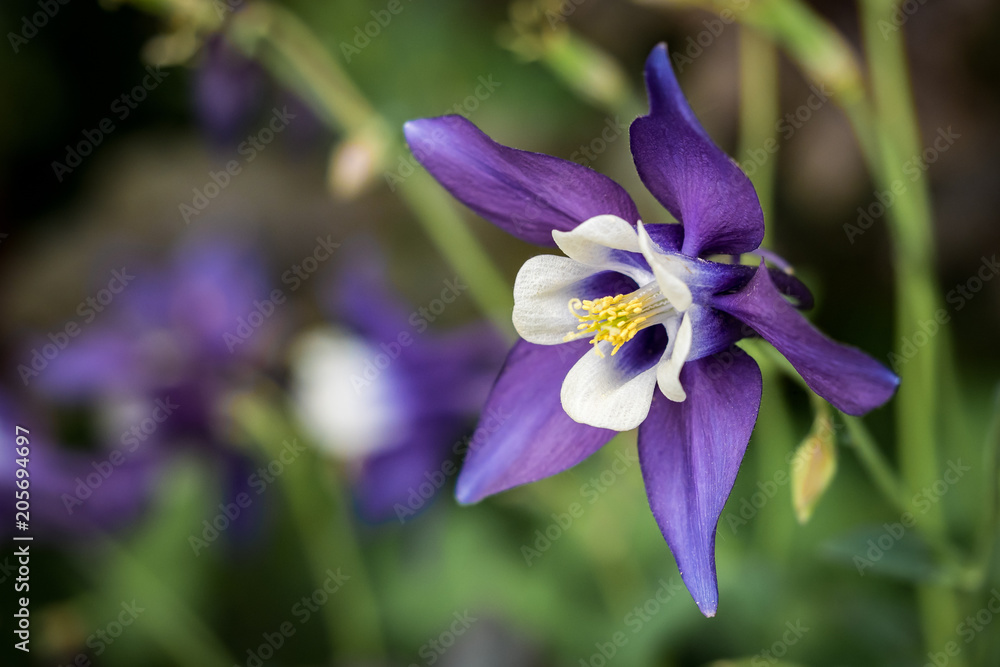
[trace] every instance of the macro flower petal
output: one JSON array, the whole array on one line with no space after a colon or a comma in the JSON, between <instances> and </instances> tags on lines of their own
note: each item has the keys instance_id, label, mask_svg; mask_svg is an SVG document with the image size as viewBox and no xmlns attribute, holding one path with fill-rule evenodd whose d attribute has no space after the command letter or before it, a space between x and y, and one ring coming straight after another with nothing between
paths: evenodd
<instances>
[{"instance_id":1,"label":"macro flower petal","mask_svg":"<svg viewBox=\"0 0 1000 667\"><path fill-rule=\"evenodd\" d=\"M886 403L896 390L899 380L895 374L871 357L856 349L833 341L817 330L791 305L785 300L762 263L749 283L736 293L714 297L711 305L738 318L750 326L789 360L813 391L844 412L853 415L859 415Z\"/></svg>"},{"instance_id":2,"label":"macro flower petal","mask_svg":"<svg viewBox=\"0 0 1000 667\"><path fill-rule=\"evenodd\" d=\"M814 305L814 298L808 287L794 275L784 271L779 268L769 267L768 270L772 281L777 289L784 295L790 297L795 301L794 306L800 310L810 310Z\"/></svg>"},{"instance_id":3,"label":"macro flower petal","mask_svg":"<svg viewBox=\"0 0 1000 667\"><path fill-rule=\"evenodd\" d=\"M763 215L752 183L735 163L715 145L698 121L683 95L670 64L665 44L659 44L647 59L645 74L651 113L634 121L630 130L631 149L640 178L653 195L684 227L683 253L692 257L713 253L738 254L755 250L763 240L764 228Z\"/></svg>"},{"instance_id":4,"label":"macro flower petal","mask_svg":"<svg viewBox=\"0 0 1000 667\"><path fill-rule=\"evenodd\" d=\"M683 243L684 235L684 230L683 225L675 223L644 223L643 225L655 246L663 252L680 252Z\"/></svg>"},{"instance_id":5,"label":"macro flower petal","mask_svg":"<svg viewBox=\"0 0 1000 667\"><path fill-rule=\"evenodd\" d=\"M515 329L522 338L530 342L543 345L563 344L568 333L575 332L580 322L568 307L571 299L594 299L609 295L629 293L637 288L635 282L618 272L600 270L565 257L550 255L540 255L529 259L521 268L516 278L514 288L514 305L512 318Z\"/></svg>"},{"instance_id":6,"label":"macro flower petal","mask_svg":"<svg viewBox=\"0 0 1000 667\"><path fill-rule=\"evenodd\" d=\"M562 407L574 421L602 428L625 431L635 428L645 419L656 383L658 362L666 353L667 336L664 327L657 325L641 331L630 341L620 348L617 354L611 355L612 345L606 341L599 342L604 358L594 352L584 355L566 375L561 391Z\"/></svg>"},{"instance_id":7,"label":"macro flower petal","mask_svg":"<svg viewBox=\"0 0 1000 667\"><path fill-rule=\"evenodd\" d=\"M657 365L656 380L661 392L671 401L680 402L686 400L686 393L680 381L680 374L691 350L693 337L692 317L690 313L685 313L675 331L671 331L670 342L667 353Z\"/></svg>"},{"instance_id":8,"label":"macro flower petal","mask_svg":"<svg viewBox=\"0 0 1000 667\"><path fill-rule=\"evenodd\" d=\"M460 433L456 433L454 420L434 419L416 423L407 428L403 439L390 449L379 451L363 460L353 487L353 494L359 511L366 520L373 522L385 521L395 517L402 520L423 507L417 508L410 505L414 492L428 505L434 497L424 498L417 489L436 473L447 469L456 463L446 463L453 454L450 449ZM400 507L406 510L402 513L397 513Z\"/></svg>"},{"instance_id":9,"label":"macro flower petal","mask_svg":"<svg viewBox=\"0 0 1000 667\"><path fill-rule=\"evenodd\" d=\"M754 334L753 330L734 316L714 308L694 304L684 315L691 318L693 335L692 346L687 356L687 360L691 361L723 352L735 343L740 340Z\"/></svg>"},{"instance_id":10,"label":"macro flower petal","mask_svg":"<svg viewBox=\"0 0 1000 667\"><path fill-rule=\"evenodd\" d=\"M639 429L638 448L641 468L651 510L676 560L683 580L702 613L711 618L717 611L718 593L715 563L715 540L717 523L734 483L757 416L763 383L757 365L745 352L732 347L733 360L724 373L714 372L709 358L686 363L680 377L689 394L686 401L678 403L659 395L654 396L649 416Z\"/></svg>"},{"instance_id":11,"label":"macro flower petal","mask_svg":"<svg viewBox=\"0 0 1000 667\"><path fill-rule=\"evenodd\" d=\"M640 252L639 242L634 225L614 215L600 215L585 221L574 229L566 232L553 231L553 237L558 247L568 257L586 265L618 271L627 275L640 284L644 284L653 279Z\"/></svg>"},{"instance_id":12,"label":"macro flower petal","mask_svg":"<svg viewBox=\"0 0 1000 667\"><path fill-rule=\"evenodd\" d=\"M624 189L612 180L582 165L551 156L509 148L495 142L462 116L450 115L410 121L404 125L404 133L414 156L450 193L478 214L514 236L536 245L553 246L552 230L568 231L594 216L610 214L635 223L639 217L636 207Z\"/></svg>"},{"instance_id":13,"label":"macro flower petal","mask_svg":"<svg viewBox=\"0 0 1000 667\"><path fill-rule=\"evenodd\" d=\"M146 371L142 365L135 340L126 334L108 329L96 329L87 332L60 353L34 383L35 387L49 396L65 400L78 400L93 394L107 392L126 392L146 381ZM43 338L36 347L41 350Z\"/></svg>"},{"instance_id":14,"label":"macro flower petal","mask_svg":"<svg viewBox=\"0 0 1000 667\"><path fill-rule=\"evenodd\" d=\"M591 345L583 340L552 346L543 346L520 340L511 351L483 410L480 422L474 434L457 484L456 495L460 503L474 503L488 496L519 485L539 480L575 466L596 451L615 435L615 431L597 428L573 421L561 407L560 390L566 374L579 358L591 350Z\"/></svg>"},{"instance_id":15,"label":"macro flower petal","mask_svg":"<svg viewBox=\"0 0 1000 667\"><path fill-rule=\"evenodd\" d=\"M675 253L669 254L657 252L653 246L653 242L645 230L645 226L640 221L638 233L638 243L642 253L650 267L663 294L678 311L688 310L692 303L692 294L682 276L685 272L685 268Z\"/></svg>"}]
</instances>

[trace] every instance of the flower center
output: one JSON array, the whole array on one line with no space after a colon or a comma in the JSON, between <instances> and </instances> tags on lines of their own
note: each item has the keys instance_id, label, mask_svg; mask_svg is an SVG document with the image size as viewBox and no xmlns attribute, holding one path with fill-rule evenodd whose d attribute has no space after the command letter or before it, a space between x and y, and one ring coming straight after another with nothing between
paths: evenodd
<instances>
[{"instance_id":1,"label":"flower center","mask_svg":"<svg viewBox=\"0 0 1000 667\"><path fill-rule=\"evenodd\" d=\"M613 345L612 355L616 354L621 347L635 336L642 329L665 321L663 316L676 312L669 301L660 291L658 284L654 281L644 287L626 295L620 294L593 300L570 299L568 306L570 311L580 322L576 331L568 333L564 338L566 342L592 336L591 343L599 356L605 357L597 345L600 341L607 341Z\"/></svg>"}]
</instances>

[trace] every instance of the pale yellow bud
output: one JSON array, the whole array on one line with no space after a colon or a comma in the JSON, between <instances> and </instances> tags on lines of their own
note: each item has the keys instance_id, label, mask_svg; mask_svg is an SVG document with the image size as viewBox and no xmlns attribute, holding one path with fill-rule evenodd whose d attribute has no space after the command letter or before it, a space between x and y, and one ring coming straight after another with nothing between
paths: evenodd
<instances>
[{"instance_id":1,"label":"pale yellow bud","mask_svg":"<svg viewBox=\"0 0 1000 667\"><path fill-rule=\"evenodd\" d=\"M810 519L816 505L831 483L837 469L837 458L836 441L833 423L828 405L823 401L817 410L811 432L797 449L791 464L792 496L794 510L799 523L804 524Z\"/></svg>"}]
</instances>

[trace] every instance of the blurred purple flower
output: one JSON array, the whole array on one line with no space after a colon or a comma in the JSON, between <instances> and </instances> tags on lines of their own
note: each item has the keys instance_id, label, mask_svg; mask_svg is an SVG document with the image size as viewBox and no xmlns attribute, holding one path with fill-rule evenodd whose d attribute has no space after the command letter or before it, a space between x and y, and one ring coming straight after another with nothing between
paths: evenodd
<instances>
[{"instance_id":1,"label":"blurred purple flower","mask_svg":"<svg viewBox=\"0 0 1000 667\"><path fill-rule=\"evenodd\" d=\"M275 320L266 320L259 328L239 329L241 320L245 322L259 300L271 290L261 262L254 252L231 240L193 238L178 247L168 270L136 270L136 276L105 314L98 316L32 384L50 397L69 400L105 395L160 397L172 389L193 393L199 399L180 409L182 420L192 417L188 412L214 403L200 400L218 388L224 378L237 376L242 368L260 364L274 351Z\"/></svg>"},{"instance_id":2,"label":"blurred purple flower","mask_svg":"<svg viewBox=\"0 0 1000 667\"><path fill-rule=\"evenodd\" d=\"M20 456L6 455L0 463L0 477L5 496L14 498L15 491L26 491L29 504L29 535L43 539L62 539L86 536L95 530L107 531L128 523L139 515L145 507L146 490L154 480L155 464L152 456L124 461L120 467L98 457L54 445L50 434L44 430L44 421L26 407L15 403L0 393L0 431L13 440L16 425L28 430L27 478L17 478ZM0 519L3 523L0 533L8 534L15 525L15 505L11 502L5 504ZM85 487L86 502L66 504L80 486ZM27 489L16 486L19 479L27 479ZM103 493L94 493L94 488L106 486Z\"/></svg>"},{"instance_id":3,"label":"blurred purple flower","mask_svg":"<svg viewBox=\"0 0 1000 667\"><path fill-rule=\"evenodd\" d=\"M454 459L464 448L461 436L480 411L503 359L503 339L487 324L472 324L444 334L432 335L420 313L404 306L385 283L379 262L369 259L344 271L330 298L330 313L338 326L308 333L300 340L293 357L293 392L301 419L322 448L353 463L355 472L354 493L360 513L371 522L397 518L402 522L419 511L459 469Z\"/></svg>"},{"instance_id":4,"label":"blurred purple flower","mask_svg":"<svg viewBox=\"0 0 1000 667\"><path fill-rule=\"evenodd\" d=\"M201 62L194 78L193 101L199 124L211 142L217 147L225 148L256 136L257 146L261 144L261 131L272 132L270 122L275 112L265 106L269 100L282 115L295 120L282 129L292 153L312 151L325 133L324 123L301 97L283 88L275 88L265 70L258 62L247 58L229 44L223 36L217 34L209 37L204 44ZM253 146L249 143L240 143L241 157ZM265 111L267 118L258 118ZM257 118L260 125L251 124Z\"/></svg>"},{"instance_id":5,"label":"blurred purple flower","mask_svg":"<svg viewBox=\"0 0 1000 667\"><path fill-rule=\"evenodd\" d=\"M804 285L782 270L711 261L713 255L757 254L764 233L763 216L753 186L736 164L713 143L692 112L671 69L665 44L650 54L645 70L651 113L634 121L630 130L632 155L643 183L681 224L643 225L629 195L613 181L576 163L500 146L458 115L412 121L404 129L414 155L453 195L481 215L522 240L560 248L568 257L545 255L530 259L521 269L514 288L514 324L523 339L510 354L485 407L513 415L466 459L457 487L458 499L465 503L560 472L590 456L617 432L638 428L639 457L650 506L695 601L706 617L716 614L718 598L714 551L717 520L731 491L759 410L762 382L757 364L734 343L758 334L782 352L816 393L849 414L861 414L889 400L899 379L869 356L824 337L784 298L789 295L803 308L812 301Z\"/></svg>"},{"instance_id":6,"label":"blurred purple flower","mask_svg":"<svg viewBox=\"0 0 1000 667\"><path fill-rule=\"evenodd\" d=\"M83 328L31 383L29 388L52 409L83 408L95 414L95 439L103 446L88 454L53 453L52 478L62 497L63 515L114 501L139 507L152 490L147 482L138 485L119 471L133 465L154 468L183 447L216 461L226 477L237 480L235 493L245 489L253 462L228 446L225 401L277 357L276 346L281 317L262 318L258 327L247 324L258 303L271 291L257 255L229 239L193 239L180 245L168 270L156 270L144 265L108 308ZM125 463L115 465L115 476L87 494L76 478L85 480L113 452L118 452ZM131 494L128 504L121 496Z\"/></svg>"},{"instance_id":7,"label":"blurred purple flower","mask_svg":"<svg viewBox=\"0 0 1000 667\"><path fill-rule=\"evenodd\" d=\"M264 86L264 75L259 65L233 49L221 35L213 35L205 42L201 63L196 74L194 84L194 101L197 115L202 126L210 138L218 145L225 145L238 138L245 130L248 122L257 113Z\"/></svg>"}]
</instances>

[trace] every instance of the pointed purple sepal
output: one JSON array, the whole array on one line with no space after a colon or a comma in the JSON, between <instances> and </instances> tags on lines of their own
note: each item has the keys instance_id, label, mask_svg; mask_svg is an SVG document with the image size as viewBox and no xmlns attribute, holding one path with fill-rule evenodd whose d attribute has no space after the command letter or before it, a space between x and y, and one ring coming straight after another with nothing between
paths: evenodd
<instances>
[{"instance_id":1,"label":"pointed purple sepal","mask_svg":"<svg viewBox=\"0 0 1000 667\"><path fill-rule=\"evenodd\" d=\"M738 254L756 249L763 239L764 221L758 198L750 181L735 163L713 143L694 115L679 86L670 64L665 44L659 44L647 59L645 74L651 113L634 121L630 130L631 149L639 175L648 189L684 226L683 253L692 257L713 253Z\"/></svg>"},{"instance_id":2,"label":"pointed purple sepal","mask_svg":"<svg viewBox=\"0 0 1000 667\"><path fill-rule=\"evenodd\" d=\"M755 362L738 348L732 347L725 356L725 363L711 356L685 364L680 379L687 392L687 400L678 404L656 392L649 416L639 429L638 442L641 469L652 512L676 560L683 580L702 613L709 617L714 616L719 605L715 561L715 540L717 523L734 483L758 413L762 387L761 374Z\"/></svg>"},{"instance_id":3,"label":"pointed purple sepal","mask_svg":"<svg viewBox=\"0 0 1000 667\"><path fill-rule=\"evenodd\" d=\"M495 142L473 124L461 116L451 115L410 121L403 126L406 139L415 157L451 194L478 214L514 236L536 245L553 246L552 230L569 231L591 217L606 214L615 215L633 224L639 220L636 207L623 188L610 179L582 165L547 155L509 148Z\"/></svg>"},{"instance_id":4,"label":"pointed purple sepal","mask_svg":"<svg viewBox=\"0 0 1000 667\"><path fill-rule=\"evenodd\" d=\"M586 340L551 346L545 346L519 341L512 350L488 399L479 424L469 446L469 451L459 478L456 494L461 503L473 503L498 492L553 475L576 465L595 452L615 435L614 431L592 427L573 421L561 407L560 389L568 371L592 347Z\"/></svg>"},{"instance_id":5,"label":"pointed purple sepal","mask_svg":"<svg viewBox=\"0 0 1000 667\"><path fill-rule=\"evenodd\" d=\"M861 415L883 404L891 398L899 383L898 377L887 368L868 355L852 347L840 344L828 338L814 327L791 305L783 298L767 270L758 270L748 284L738 292L712 298L712 306L729 313L744 322L771 344L789 360L813 391L843 412L853 415Z\"/></svg>"}]
</instances>

